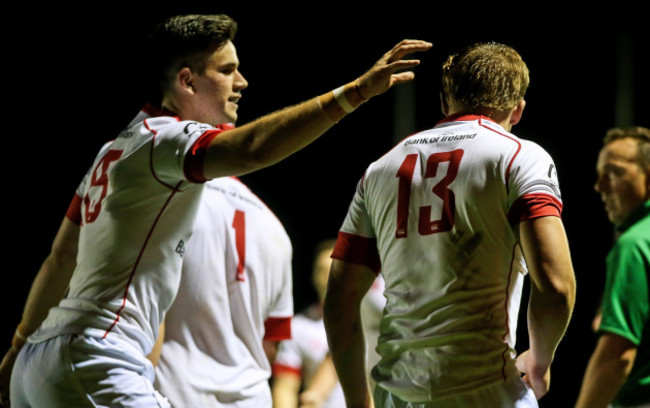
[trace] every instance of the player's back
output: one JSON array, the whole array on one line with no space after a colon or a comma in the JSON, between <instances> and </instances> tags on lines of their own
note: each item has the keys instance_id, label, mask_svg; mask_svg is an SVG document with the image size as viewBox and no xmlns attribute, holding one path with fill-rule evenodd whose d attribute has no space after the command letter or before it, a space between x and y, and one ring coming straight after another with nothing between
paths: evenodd
<instances>
[{"instance_id":1,"label":"player's back","mask_svg":"<svg viewBox=\"0 0 650 408\"><path fill-rule=\"evenodd\" d=\"M263 339L276 336L282 339L289 337L293 311L291 269L292 249L290 240L281 223L269 208L237 178L225 177L206 182L193 234L183 260L183 274L177 297L166 317L165 341L157 371L156 385L174 406L219 407L242 400L260 403L253 398L260 394L270 395L267 381L270 376L270 366L262 346Z\"/></svg>"},{"instance_id":2,"label":"player's back","mask_svg":"<svg viewBox=\"0 0 650 408\"><path fill-rule=\"evenodd\" d=\"M382 359L372 375L386 389L414 401L452 394L518 374L514 366L514 343L522 280L526 270L513 228L518 221L517 204L519 198L527 194L555 192L552 179L540 183L531 176L530 167L539 167L545 174L553 163L538 145L517 138L486 118L467 116L437 124L436 128L410 136L369 167L359 186L353 205L364 205L370 227L367 236L376 238L386 289L387 304L382 322L378 350Z\"/></svg>"}]
</instances>

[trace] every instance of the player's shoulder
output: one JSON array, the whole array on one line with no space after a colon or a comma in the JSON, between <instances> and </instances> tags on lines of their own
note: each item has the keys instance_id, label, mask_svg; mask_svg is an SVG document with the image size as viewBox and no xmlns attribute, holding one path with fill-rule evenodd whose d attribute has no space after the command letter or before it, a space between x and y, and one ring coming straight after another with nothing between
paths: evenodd
<instances>
[{"instance_id":1,"label":"player's shoulder","mask_svg":"<svg viewBox=\"0 0 650 408\"><path fill-rule=\"evenodd\" d=\"M166 116L162 116L160 117L156 117L148 118L143 121L144 128L161 136L170 135L180 135L190 137L196 134L202 134L207 131L215 129L213 126L199 122L186 120L182 121L177 118Z\"/></svg>"},{"instance_id":2,"label":"player's shoulder","mask_svg":"<svg viewBox=\"0 0 650 408\"><path fill-rule=\"evenodd\" d=\"M547 159L552 160L550 153L545 149L542 145L535 141L530 139L518 137L518 140L521 147L520 150L519 155L523 157L529 157L533 159Z\"/></svg>"}]
</instances>

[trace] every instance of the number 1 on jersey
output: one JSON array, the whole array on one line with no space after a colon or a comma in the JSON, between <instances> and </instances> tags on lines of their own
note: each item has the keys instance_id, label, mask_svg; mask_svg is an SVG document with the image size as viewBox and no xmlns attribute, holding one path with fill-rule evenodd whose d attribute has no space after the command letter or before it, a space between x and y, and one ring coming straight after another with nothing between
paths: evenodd
<instances>
[{"instance_id":1,"label":"number 1 on jersey","mask_svg":"<svg viewBox=\"0 0 650 408\"><path fill-rule=\"evenodd\" d=\"M233 221L232 226L235 231L235 240L238 262L236 276L236 280L241 281L245 281L245 273L244 275L245 267L246 243L246 233L245 212L236 209Z\"/></svg>"},{"instance_id":2,"label":"number 1 on jersey","mask_svg":"<svg viewBox=\"0 0 650 408\"><path fill-rule=\"evenodd\" d=\"M441 218L437 220L431 220L432 205L420 206L418 216L418 234L427 235L448 231L454 226L455 195L448 187L457 176L458 168L464 152L461 148L450 152L434 153L428 157L423 178L431 178L436 177L439 164L445 162L449 162L446 175L432 188L432 192L443 200L442 213ZM419 154L408 154L402 163L396 175L399 179L398 192L396 238L403 238L408 236L408 222L412 181Z\"/></svg>"}]
</instances>

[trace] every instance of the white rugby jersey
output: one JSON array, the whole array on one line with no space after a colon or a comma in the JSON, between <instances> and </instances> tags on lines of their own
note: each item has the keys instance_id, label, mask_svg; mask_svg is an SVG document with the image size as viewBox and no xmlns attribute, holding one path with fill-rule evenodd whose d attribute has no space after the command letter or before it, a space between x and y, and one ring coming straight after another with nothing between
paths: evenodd
<instances>
[{"instance_id":1,"label":"white rugby jersey","mask_svg":"<svg viewBox=\"0 0 650 408\"><path fill-rule=\"evenodd\" d=\"M266 205L237 178L225 177L206 182L196 221L194 233L184 257L182 279L177 297L165 318L165 338L159 363L156 369L156 387L176 407L224 407L235 401L241 402L265 392L270 399L268 380L271 374L271 368L262 346L263 339L277 341L290 338L293 309L291 264L292 256L291 242L281 223Z\"/></svg>"},{"instance_id":2,"label":"white rugby jersey","mask_svg":"<svg viewBox=\"0 0 650 408\"><path fill-rule=\"evenodd\" d=\"M322 307L318 305L312 305L302 312L297 314L292 321L292 339L280 342L276 359L273 365L273 373L288 372L301 377L304 388L308 387L322 362L329 351L322 313ZM343 391L338 381L335 387L323 404L323 408L339 408L345 406Z\"/></svg>"},{"instance_id":3,"label":"white rugby jersey","mask_svg":"<svg viewBox=\"0 0 650 408\"><path fill-rule=\"evenodd\" d=\"M163 316L173 301L180 280L181 260L191 233L202 190L202 171L205 146L222 130L204 124L180 120L176 117L166 116L152 117L163 113L146 106L114 141L104 145L77 192L81 205L81 223L77 266L72 276L68 294L49 314L41 326L29 339L35 342L66 333L78 333L96 337L119 336L140 349L145 356L151 351Z\"/></svg>"},{"instance_id":4,"label":"white rugby jersey","mask_svg":"<svg viewBox=\"0 0 650 408\"><path fill-rule=\"evenodd\" d=\"M519 221L544 216L559 216L562 206L554 163L549 155L537 144L516 137L486 117L460 115L446 119L431 129L408 137L381 158L369 166L360 182L341 229L333 257L350 262L364 264L383 274L387 302L381 324L378 351L382 358L373 371L373 378L382 387L407 401L422 402L475 389L519 374L514 364L516 327L523 277L528 272L514 231Z\"/></svg>"}]
</instances>

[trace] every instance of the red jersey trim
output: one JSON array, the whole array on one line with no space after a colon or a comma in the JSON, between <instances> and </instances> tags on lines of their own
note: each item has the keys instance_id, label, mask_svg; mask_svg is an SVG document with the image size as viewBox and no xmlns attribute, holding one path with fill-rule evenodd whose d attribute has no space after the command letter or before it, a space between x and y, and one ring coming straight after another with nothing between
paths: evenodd
<instances>
[{"instance_id":1,"label":"red jersey trim","mask_svg":"<svg viewBox=\"0 0 650 408\"><path fill-rule=\"evenodd\" d=\"M301 377L302 373L301 369L299 368L289 366L276 363L275 362L272 366L272 375L275 376L281 374L288 374L295 375L299 377Z\"/></svg>"},{"instance_id":2,"label":"red jersey trim","mask_svg":"<svg viewBox=\"0 0 650 408\"><path fill-rule=\"evenodd\" d=\"M489 118L485 117L479 117L479 125L493 132L498 134L511 140L517 144L517 150L511 159L506 170L504 182L506 187L506 191L509 192L509 178L512 166L515 159L518 155L521 150L521 144L518 140L511 136L500 132L482 123L483 119L496 123Z\"/></svg>"},{"instance_id":3,"label":"red jersey trim","mask_svg":"<svg viewBox=\"0 0 650 408\"><path fill-rule=\"evenodd\" d=\"M208 147L215 137L224 131L234 128L234 126L230 124L224 124L212 130L208 130L199 137L186 155L184 163L184 172L188 181L196 183L203 183L208 181L203 172L204 162Z\"/></svg>"},{"instance_id":4,"label":"red jersey trim","mask_svg":"<svg viewBox=\"0 0 650 408\"><path fill-rule=\"evenodd\" d=\"M561 217L561 214L563 207L562 203L555 197L551 195L543 193L534 193L525 195L516 200L513 204L508 213L508 219L511 225L514 225L520 222L546 216L552 216Z\"/></svg>"},{"instance_id":5,"label":"red jersey trim","mask_svg":"<svg viewBox=\"0 0 650 408\"><path fill-rule=\"evenodd\" d=\"M149 163L150 171L155 179L161 184L173 190L173 189L178 188L180 184L176 187L172 186L169 184L162 181L157 175L154 170L153 165L153 155L155 143L155 140L159 132L150 127L146 119L143 122L144 125L153 135L150 148L149 157Z\"/></svg>"},{"instance_id":6,"label":"red jersey trim","mask_svg":"<svg viewBox=\"0 0 650 408\"><path fill-rule=\"evenodd\" d=\"M275 341L287 340L292 338L291 327L291 323L292 317L290 316L288 317L270 317L264 322L265 330L264 340Z\"/></svg>"},{"instance_id":7,"label":"red jersey trim","mask_svg":"<svg viewBox=\"0 0 650 408\"><path fill-rule=\"evenodd\" d=\"M77 225L81 225L82 221L81 206L82 208L82 199L79 195L75 194L70 204L66 213L66 217L72 222Z\"/></svg>"},{"instance_id":8,"label":"red jersey trim","mask_svg":"<svg viewBox=\"0 0 650 408\"><path fill-rule=\"evenodd\" d=\"M124 293L122 304L116 313L116 318L104 334L103 338L105 338L112 330L119 321L122 311L126 305L129 290L131 283L139 265L141 259L156 226L161 217L171 200L178 191L182 180L173 190L159 212L150 229L141 248L137 258L130 273Z\"/></svg>"},{"instance_id":9,"label":"red jersey trim","mask_svg":"<svg viewBox=\"0 0 650 408\"><path fill-rule=\"evenodd\" d=\"M339 231L337 241L331 256L332 258L356 264L360 264L366 266L371 269L374 273L378 274L381 270L381 262L377 247L376 239L364 237Z\"/></svg>"}]
</instances>

